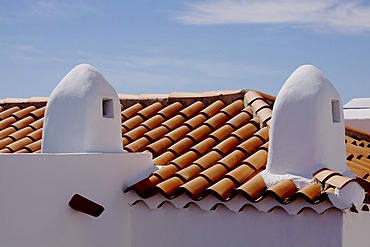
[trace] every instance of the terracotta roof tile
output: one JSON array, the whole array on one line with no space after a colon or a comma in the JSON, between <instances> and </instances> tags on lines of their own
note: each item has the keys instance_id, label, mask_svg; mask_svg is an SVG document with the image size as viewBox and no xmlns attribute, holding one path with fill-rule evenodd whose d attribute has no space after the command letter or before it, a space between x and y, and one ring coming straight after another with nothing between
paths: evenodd
<instances>
[{"instance_id":1,"label":"terracotta roof tile","mask_svg":"<svg viewBox=\"0 0 370 247\"><path fill-rule=\"evenodd\" d=\"M167 127L163 126L159 126L159 127L150 131L146 133L145 134L144 136L148 138L151 142L153 142L157 140L162 137L169 132Z\"/></svg>"},{"instance_id":2,"label":"terracotta roof tile","mask_svg":"<svg viewBox=\"0 0 370 247\"><path fill-rule=\"evenodd\" d=\"M20 110L21 109L17 106L15 106L6 110L4 110L1 112L0 113L0 121L8 117L14 113Z\"/></svg>"},{"instance_id":3,"label":"terracotta roof tile","mask_svg":"<svg viewBox=\"0 0 370 247\"><path fill-rule=\"evenodd\" d=\"M126 152L152 152L154 165L163 166L147 178L131 186L127 191L134 190L141 198L148 198L159 192L169 200L185 192L194 201L213 195L223 203L234 198L246 198L246 204L263 200L270 195L283 205L301 197L313 204L326 199L326 195L354 180L343 176L337 172L326 169L313 173L315 181L298 190L292 180L283 180L268 189L259 173L264 170L267 162L269 133L268 128L271 119L274 97L255 91L248 90L231 93L211 92L204 94L171 94L166 96L146 95L127 97L120 94L122 125L122 144ZM10 99L5 103L0 101L0 153L39 153L41 148L43 120L45 109L45 102L27 101L9 103ZM370 136L365 133L358 134L352 129L346 132L347 164L368 192L366 201L370 201Z\"/></svg>"},{"instance_id":4,"label":"terracotta roof tile","mask_svg":"<svg viewBox=\"0 0 370 247\"><path fill-rule=\"evenodd\" d=\"M266 185L263 179L260 175L257 174L257 175L252 178L239 187L238 186L237 191L241 192L244 196L248 198L249 200L254 201L261 195L263 191L267 189L266 186Z\"/></svg>"},{"instance_id":5,"label":"terracotta roof tile","mask_svg":"<svg viewBox=\"0 0 370 247\"><path fill-rule=\"evenodd\" d=\"M41 139L36 141L35 141L23 147L22 149L24 149L28 151L30 153L34 152L41 149Z\"/></svg>"},{"instance_id":6,"label":"terracotta roof tile","mask_svg":"<svg viewBox=\"0 0 370 247\"><path fill-rule=\"evenodd\" d=\"M190 132L187 136L188 138L192 139L194 143L200 142L201 141L206 137L212 132L212 130L209 126L205 125L203 125L198 128Z\"/></svg>"},{"instance_id":7,"label":"terracotta roof tile","mask_svg":"<svg viewBox=\"0 0 370 247\"><path fill-rule=\"evenodd\" d=\"M219 128L220 126L224 125L225 122L229 119L227 115L226 114L221 112L211 118L203 123L213 130L215 130Z\"/></svg>"},{"instance_id":8,"label":"terracotta roof tile","mask_svg":"<svg viewBox=\"0 0 370 247\"><path fill-rule=\"evenodd\" d=\"M178 156L172 152L168 151L167 151L163 153L154 159L153 162L155 165L159 165L162 166L166 165L172 160Z\"/></svg>"},{"instance_id":9,"label":"terracotta roof tile","mask_svg":"<svg viewBox=\"0 0 370 247\"><path fill-rule=\"evenodd\" d=\"M14 140L19 140L24 137L30 133L34 131L33 128L29 127L24 127L26 128L23 128L15 132L8 136L10 137Z\"/></svg>"},{"instance_id":10,"label":"terracotta roof tile","mask_svg":"<svg viewBox=\"0 0 370 247\"><path fill-rule=\"evenodd\" d=\"M218 100L216 101L201 111L199 112L208 118L212 117L213 116L222 109L226 105L220 100Z\"/></svg>"},{"instance_id":11,"label":"terracotta roof tile","mask_svg":"<svg viewBox=\"0 0 370 247\"><path fill-rule=\"evenodd\" d=\"M12 150L7 148L4 148L0 150L1 153L12 153Z\"/></svg>"},{"instance_id":12,"label":"terracotta roof tile","mask_svg":"<svg viewBox=\"0 0 370 247\"><path fill-rule=\"evenodd\" d=\"M265 142L259 138L255 135L249 139L237 146L239 147L236 147L240 150L241 150L246 153L251 154L257 149Z\"/></svg>"},{"instance_id":13,"label":"terracotta roof tile","mask_svg":"<svg viewBox=\"0 0 370 247\"><path fill-rule=\"evenodd\" d=\"M181 110L179 114L183 116L184 118L189 119L200 112L201 110L205 108L204 102L198 101L196 102L195 102L189 106L182 110Z\"/></svg>"},{"instance_id":14,"label":"terracotta roof tile","mask_svg":"<svg viewBox=\"0 0 370 247\"><path fill-rule=\"evenodd\" d=\"M271 192L276 196L278 197L278 200L283 201L287 199L291 196L297 191L297 187L296 186L292 181L287 179L288 180L283 180L272 186L271 188L267 189L267 191Z\"/></svg>"},{"instance_id":15,"label":"terracotta roof tile","mask_svg":"<svg viewBox=\"0 0 370 247\"><path fill-rule=\"evenodd\" d=\"M147 138L143 137L131 143L130 142L128 139L124 138L123 145L124 143L124 150L131 152L140 152L145 148L143 147L147 146L150 142ZM127 144L129 145L126 145Z\"/></svg>"},{"instance_id":16,"label":"terracotta roof tile","mask_svg":"<svg viewBox=\"0 0 370 247\"><path fill-rule=\"evenodd\" d=\"M228 169L223 165L218 163L218 164L215 165L210 167L199 174L202 176L212 183L213 183L217 181L223 177L228 171Z\"/></svg>"},{"instance_id":17,"label":"terracotta roof tile","mask_svg":"<svg viewBox=\"0 0 370 247\"><path fill-rule=\"evenodd\" d=\"M35 130L42 128L43 124L43 120L45 119L42 118L30 124L29 126Z\"/></svg>"},{"instance_id":18,"label":"terracotta roof tile","mask_svg":"<svg viewBox=\"0 0 370 247\"><path fill-rule=\"evenodd\" d=\"M224 125L209 135L219 142L223 140L231 134L234 130L234 128L229 125Z\"/></svg>"},{"instance_id":19,"label":"terracotta roof tile","mask_svg":"<svg viewBox=\"0 0 370 247\"><path fill-rule=\"evenodd\" d=\"M165 119L167 119L173 116L179 112L183 107L183 106L180 102L176 102L172 104L159 111L158 114L162 116Z\"/></svg>"},{"instance_id":20,"label":"terracotta roof tile","mask_svg":"<svg viewBox=\"0 0 370 247\"><path fill-rule=\"evenodd\" d=\"M217 163L217 161L221 159L222 157L222 156L219 152L215 151L210 151L210 152L201 157L195 161L193 162L196 164L202 167L204 168L202 169L206 169Z\"/></svg>"},{"instance_id":21,"label":"terracotta roof tile","mask_svg":"<svg viewBox=\"0 0 370 247\"><path fill-rule=\"evenodd\" d=\"M136 140L145 134L148 130L145 126L138 126L138 127L124 134L123 135L124 139L125 138L131 142L132 142Z\"/></svg>"},{"instance_id":22,"label":"terracotta roof tile","mask_svg":"<svg viewBox=\"0 0 370 247\"><path fill-rule=\"evenodd\" d=\"M123 128L122 129L122 134L123 134L133 129L138 126L139 126L140 123L144 122L144 119L140 116L137 115L129 119L123 123L122 122L122 127L125 127Z\"/></svg>"},{"instance_id":23,"label":"terracotta roof tile","mask_svg":"<svg viewBox=\"0 0 370 247\"><path fill-rule=\"evenodd\" d=\"M169 133L164 136L168 138L174 143L177 142L177 141L182 139L185 135L191 131L191 129L187 126L183 125L175 129Z\"/></svg>"},{"instance_id":24,"label":"terracotta roof tile","mask_svg":"<svg viewBox=\"0 0 370 247\"><path fill-rule=\"evenodd\" d=\"M26 127L33 122L34 122L35 119L33 117L29 116L24 118L23 118L16 122L11 125L13 127L18 130L22 129L22 128Z\"/></svg>"},{"instance_id":25,"label":"terracotta roof tile","mask_svg":"<svg viewBox=\"0 0 370 247\"><path fill-rule=\"evenodd\" d=\"M163 181L171 177L178 171L179 171L179 168L174 165L168 165L154 172L153 174L158 177Z\"/></svg>"},{"instance_id":26,"label":"terracotta roof tile","mask_svg":"<svg viewBox=\"0 0 370 247\"><path fill-rule=\"evenodd\" d=\"M234 169L236 167L246 158L247 154L239 150L235 150L220 160L219 161L218 163L222 164L222 165L230 170Z\"/></svg>"},{"instance_id":27,"label":"terracotta roof tile","mask_svg":"<svg viewBox=\"0 0 370 247\"><path fill-rule=\"evenodd\" d=\"M150 118L150 117L154 115L160 110L164 107L163 106L160 102L155 102L157 103L152 104L147 107L143 109L138 112L137 111L137 115L141 116L145 120Z\"/></svg>"},{"instance_id":28,"label":"terracotta roof tile","mask_svg":"<svg viewBox=\"0 0 370 247\"><path fill-rule=\"evenodd\" d=\"M31 138L33 141L36 141L41 139L42 137L42 129L37 129L39 130L34 131L27 135L27 137Z\"/></svg>"},{"instance_id":29,"label":"terracotta roof tile","mask_svg":"<svg viewBox=\"0 0 370 247\"><path fill-rule=\"evenodd\" d=\"M191 138L186 137L184 138L173 145L167 149L172 152L177 156L179 156L182 154L186 151L190 149L195 143Z\"/></svg>"},{"instance_id":30,"label":"terracotta roof tile","mask_svg":"<svg viewBox=\"0 0 370 247\"><path fill-rule=\"evenodd\" d=\"M318 171L315 175L314 173L314 178L321 182L321 183L325 183L329 178L335 175L342 175L339 173L328 169L324 169L320 171Z\"/></svg>"},{"instance_id":31,"label":"terracotta roof tile","mask_svg":"<svg viewBox=\"0 0 370 247\"><path fill-rule=\"evenodd\" d=\"M183 181L188 181L192 179L198 175L202 170L200 167L194 164L193 164L181 170L176 173L176 176L180 177Z\"/></svg>"},{"instance_id":32,"label":"terracotta roof tile","mask_svg":"<svg viewBox=\"0 0 370 247\"><path fill-rule=\"evenodd\" d=\"M31 116L36 120L42 118L44 115L46 107L43 107L36 109L28 114Z\"/></svg>"},{"instance_id":33,"label":"terracotta roof tile","mask_svg":"<svg viewBox=\"0 0 370 247\"><path fill-rule=\"evenodd\" d=\"M34 142L35 141L30 138L27 137L12 143L6 146L6 148L10 149L13 152L15 152L21 149L25 146Z\"/></svg>"},{"instance_id":34,"label":"terracotta roof tile","mask_svg":"<svg viewBox=\"0 0 370 247\"><path fill-rule=\"evenodd\" d=\"M30 106L26 108L25 108L13 113L12 116L13 116L18 120L23 118L33 111L37 109L36 108L35 106Z\"/></svg>"},{"instance_id":35,"label":"terracotta roof tile","mask_svg":"<svg viewBox=\"0 0 370 247\"><path fill-rule=\"evenodd\" d=\"M2 130L0 130L0 139L2 139L6 138L11 134L15 132L17 130L13 127L9 127L7 128L6 128Z\"/></svg>"},{"instance_id":36,"label":"terracotta roof tile","mask_svg":"<svg viewBox=\"0 0 370 247\"><path fill-rule=\"evenodd\" d=\"M358 177L366 179L370 176L370 168L365 166L362 166L362 164L357 164L357 162L347 161L347 165L352 172ZM354 161L357 161L355 158Z\"/></svg>"},{"instance_id":37,"label":"terracotta roof tile","mask_svg":"<svg viewBox=\"0 0 370 247\"><path fill-rule=\"evenodd\" d=\"M141 124L141 125L146 127L148 129L146 130L150 130L153 129L157 127L163 122L164 122L165 118L161 115L156 115L152 117Z\"/></svg>"},{"instance_id":38,"label":"terracotta roof tile","mask_svg":"<svg viewBox=\"0 0 370 247\"><path fill-rule=\"evenodd\" d=\"M264 99L262 95L259 93L255 91L251 90L250 89L247 93L246 91L245 98L248 103L249 104L253 103L255 100L260 99Z\"/></svg>"},{"instance_id":39,"label":"terracotta roof tile","mask_svg":"<svg viewBox=\"0 0 370 247\"><path fill-rule=\"evenodd\" d=\"M343 175L334 175L327 179L325 183L326 183L332 186L336 187L340 189L341 188L348 183L352 181L355 181L355 179L342 176Z\"/></svg>"},{"instance_id":40,"label":"terracotta roof tile","mask_svg":"<svg viewBox=\"0 0 370 247\"><path fill-rule=\"evenodd\" d=\"M208 119L207 118L207 117L203 115L198 115L184 122L184 126L185 124L189 129L193 130L197 128L199 126Z\"/></svg>"},{"instance_id":41,"label":"terracotta roof tile","mask_svg":"<svg viewBox=\"0 0 370 247\"><path fill-rule=\"evenodd\" d=\"M140 103L136 103L136 104L128 108L123 110L121 113L122 117L123 117L123 121L127 120L134 116L137 112L143 109L143 107Z\"/></svg>"},{"instance_id":42,"label":"terracotta roof tile","mask_svg":"<svg viewBox=\"0 0 370 247\"><path fill-rule=\"evenodd\" d=\"M226 114L229 118L234 116L241 111L244 107L243 100L237 100L232 103L228 105L224 108L221 111L221 112Z\"/></svg>"},{"instance_id":43,"label":"terracotta roof tile","mask_svg":"<svg viewBox=\"0 0 370 247\"><path fill-rule=\"evenodd\" d=\"M185 183L179 178L177 177L172 177L156 185L156 188L160 189L161 192L166 196L170 197L172 193L174 193L176 189L177 189L182 185Z\"/></svg>"},{"instance_id":44,"label":"terracotta roof tile","mask_svg":"<svg viewBox=\"0 0 370 247\"><path fill-rule=\"evenodd\" d=\"M0 122L0 130L3 130L8 127L12 125L11 124L15 123L17 120L13 115L1 121Z\"/></svg>"},{"instance_id":45,"label":"terracotta roof tile","mask_svg":"<svg viewBox=\"0 0 370 247\"><path fill-rule=\"evenodd\" d=\"M228 199L232 193L233 191L234 193L235 184L233 181L228 178L223 178L223 179L214 184L206 190L212 191L219 199L224 201Z\"/></svg>"},{"instance_id":46,"label":"terracotta roof tile","mask_svg":"<svg viewBox=\"0 0 370 247\"><path fill-rule=\"evenodd\" d=\"M271 118L272 110L269 108L264 108L260 110L257 114L259 118L260 118L263 123L267 123Z\"/></svg>"},{"instance_id":47,"label":"terracotta roof tile","mask_svg":"<svg viewBox=\"0 0 370 247\"><path fill-rule=\"evenodd\" d=\"M186 192L190 197L195 198L203 191L212 184L208 181L208 180L201 176L199 176L186 183L179 188L181 188L186 191Z\"/></svg>"},{"instance_id":48,"label":"terracotta roof tile","mask_svg":"<svg viewBox=\"0 0 370 247\"><path fill-rule=\"evenodd\" d=\"M264 108L269 108L270 110L270 105L263 99L257 99L255 100L250 104L251 106L255 111L257 113Z\"/></svg>"},{"instance_id":49,"label":"terracotta roof tile","mask_svg":"<svg viewBox=\"0 0 370 247\"><path fill-rule=\"evenodd\" d=\"M356 159L352 159L352 163L357 165L358 166L354 168L356 169L360 169L359 170L366 173L367 175L366 174L366 179L370 181L370 176L369 178L370 172L370 167L368 162L364 162L365 158L364 158L360 160ZM349 166L350 168L352 167L350 166ZM353 168L353 165L352 166Z\"/></svg>"},{"instance_id":50,"label":"terracotta roof tile","mask_svg":"<svg viewBox=\"0 0 370 247\"><path fill-rule=\"evenodd\" d=\"M192 151L189 151L184 154L178 157L171 161L171 164L173 164L179 168L180 169L184 168L188 166L192 163L197 159L199 158L199 156L196 152Z\"/></svg>"},{"instance_id":51,"label":"terracotta roof tile","mask_svg":"<svg viewBox=\"0 0 370 247\"><path fill-rule=\"evenodd\" d=\"M233 132L231 135L239 139L241 142L245 140L255 133L258 129L253 123L249 123L245 125Z\"/></svg>"},{"instance_id":52,"label":"terracotta roof tile","mask_svg":"<svg viewBox=\"0 0 370 247\"><path fill-rule=\"evenodd\" d=\"M165 126L168 130L168 131L173 130L178 127L182 125L185 121L185 117L181 115L176 115L176 116L166 121L161 125Z\"/></svg>"},{"instance_id":53,"label":"terracotta roof tile","mask_svg":"<svg viewBox=\"0 0 370 247\"><path fill-rule=\"evenodd\" d=\"M266 165L267 161L267 157L268 155L266 150L262 149L260 149L244 160L242 163L243 164L250 166L257 170L262 168Z\"/></svg>"},{"instance_id":54,"label":"terracotta roof tile","mask_svg":"<svg viewBox=\"0 0 370 247\"><path fill-rule=\"evenodd\" d=\"M256 171L253 166L252 168L250 165L247 165L243 164L226 174L226 177L228 177L234 181L235 183L239 185L248 180L247 179Z\"/></svg>"},{"instance_id":55,"label":"terracotta roof tile","mask_svg":"<svg viewBox=\"0 0 370 247\"><path fill-rule=\"evenodd\" d=\"M227 155L229 153L236 148L236 147L240 142L238 139L233 136L231 136L213 148L213 150L217 151L219 153L223 156Z\"/></svg>"},{"instance_id":56,"label":"terracotta roof tile","mask_svg":"<svg viewBox=\"0 0 370 247\"><path fill-rule=\"evenodd\" d=\"M151 152L154 156L155 157L159 155L164 151L170 146L174 143L170 138L166 137L163 138L147 146L144 150L147 150Z\"/></svg>"},{"instance_id":57,"label":"terracotta roof tile","mask_svg":"<svg viewBox=\"0 0 370 247\"><path fill-rule=\"evenodd\" d=\"M211 150L212 148L213 147L217 145L217 143L219 142L212 138L207 138L191 148L191 150L198 154L200 156L204 155L205 154Z\"/></svg>"},{"instance_id":58,"label":"terracotta roof tile","mask_svg":"<svg viewBox=\"0 0 370 247\"><path fill-rule=\"evenodd\" d=\"M14 139L10 137L7 137L1 140L0 141L0 150L4 148L9 144L15 141L14 140Z\"/></svg>"},{"instance_id":59,"label":"terracotta roof tile","mask_svg":"<svg viewBox=\"0 0 370 247\"><path fill-rule=\"evenodd\" d=\"M313 182L308 185L304 187L297 192L297 194L299 194L307 198L309 201L314 202L316 199L321 193L321 188L319 184L315 182Z\"/></svg>"}]
</instances>

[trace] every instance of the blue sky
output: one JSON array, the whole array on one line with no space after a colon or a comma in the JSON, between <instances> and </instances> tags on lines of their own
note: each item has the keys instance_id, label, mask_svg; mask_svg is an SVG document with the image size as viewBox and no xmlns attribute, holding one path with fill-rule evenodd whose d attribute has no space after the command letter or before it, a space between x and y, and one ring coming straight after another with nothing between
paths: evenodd
<instances>
[{"instance_id":1,"label":"blue sky","mask_svg":"<svg viewBox=\"0 0 370 247\"><path fill-rule=\"evenodd\" d=\"M173 1L169 0L117 1L84 0L64 1L30 1L2 0L0 7L0 98L19 97L48 96L65 74L78 63L89 63L96 67L116 89L120 93L140 94L145 93L167 93L175 91L200 92L212 90L235 89L254 89L276 95L288 76L300 65L309 63L318 67L336 87L345 102L354 97L370 97L370 5L368 1L314 0L205 1Z\"/></svg>"}]
</instances>

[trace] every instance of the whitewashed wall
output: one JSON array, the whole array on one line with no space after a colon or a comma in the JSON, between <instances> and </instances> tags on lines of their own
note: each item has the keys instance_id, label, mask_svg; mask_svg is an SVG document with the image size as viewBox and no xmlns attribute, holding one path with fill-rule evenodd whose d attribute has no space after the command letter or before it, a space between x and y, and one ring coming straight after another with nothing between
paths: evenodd
<instances>
[{"instance_id":1,"label":"whitewashed wall","mask_svg":"<svg viewBox=\"0 0 370 247\"><path fill-rule=\"evenodd\" d=\"M116 154L44 154L0 155L0 246L33 246L37 247L48 246L107 246L111 247L118 246L130 246L130 207L122 191L122 187L147 176L155 168L152 163L150 154L140 154L118 153ZM68 203L75 192L91 200L104 206L105 210L100 217L96 218L76 211L69 207Z\"/></svg>"},{"instance_id":2,"label":"whitewashed wall","mask_svg":"<svg viewBox=\"0 0 370 247\"><path fill-rule=\"evenodd\" d=\"M344 213L343 230L343 247L366 247L370 246L369 234L370 224L370 212L360 211L358 214L349 212Z\"/></svg>"},{"instance_id":3,"label":"whitewashed wall","mask_svg":"<svg viewBox=\"0 0 370 247\"><path fill-rule=\"evenodd\" d=\"M333 247L342 246L342 225L343 219L341 211L332 209L321 215L309 210L305 211L299 215L291 216L281 209L277 209L269 213L262 213L253 208L248 208L239 213L232 212L224 207L220 207L213 211L205 211L200 209L194 205L186 209L181 210L174 208L170 203L164 204L160 209L150 209L143 203L139 203L132 208L132 221L131 238L133 247L151 246L172 247L186 247L191 246L198 247L205 246L220 247L231 246L235 247L242 246L249 246L253 247L262 246L273 246L306 247L318 246Z\"/></svg>"}]
</instances>

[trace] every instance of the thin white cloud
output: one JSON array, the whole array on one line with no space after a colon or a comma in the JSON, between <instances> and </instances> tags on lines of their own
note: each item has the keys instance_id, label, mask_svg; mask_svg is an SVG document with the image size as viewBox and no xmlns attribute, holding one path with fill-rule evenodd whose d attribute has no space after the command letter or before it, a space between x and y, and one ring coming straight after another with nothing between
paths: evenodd
<instances>
[{"instance_id":1,"label":"thin white cloud","mask_svg":"<svg viewBox=\"0 0 370 247\"><path fill-rule=\"evenodd\" d=\"M35 15L49 17L66 17L77 16L83 14L89 13L93 13L97 11L91 4L88 4L81 1L65 1L45 0L40 0L33 3L30 7L30 9Z\"/></svg>"},{"instance_id":2,"label":"thin white cloud","mask_svg":"<svg viewBox=\"0 0 370 247\"><path fill-rule=\"evenodd\" d=\"M247 64L243 64L225 61L220 61L205 59L194 59L179 57L166 56L159 51L161 50L152 48L141 54L133 54L105 55L78 50L70 50L48 51L42 49L31 44L13 44L0 42L0 54L12 61L17 60L26 63L40 63L45 62L62 63L60 62L73 64L77 62L85 62L118 68L155 75L184 74L192 74L200 76L205 76L213 78L219 78L242 77L246 75L258 76L263 75L277 75L281 72L271 68ZM154 54L150 51L154 49L159 54Z\"/></svg>"},{"instance_id":3,"label":"thin white cloud","mask_svg":"<svg viewBox=\"0 0 370 247\"><path fill-rule=\"evenodd\" d=\"M14 45L14 49L15 48L20 51L27 52L33 52L31 53L35 52L38 53L36 52L40 52L40 50L36 48L36 47L32 45L27 45L27 44L25 45Z\"/></svg>"},{"instance_id":4,"label":"thin white cloud","mask_svg":"<svg viewBox=\"0 0 370 247\"><path fill-rule=\"evenodd\" d=\"M232 24L286 24L295 27L301 27L324 31L336 31L345 33L360 32L370 32L370 5L361 0L227 0L217 0L215 1L205 0L189 4L187 9L175 15L175 19L183 24L201 25Z\"/></svg>"},{"instance_id":5,"label":"thin white cloud","mask_svg":"<svg viewBox=\"0 0 370 247\"><path fill-rule=\"evenodd\" d=\"M0 8L0 23L11 24L15 22L29 22L42 21L57 20L62 21L66 20L80 18L92 14L96 14L100 11L97 4L95 4L95 1L87 1L83 0L79 1L69 1L47 0L38 0L36 1L17 1L13 4L5 5Z\"/></svg>"}]
</instances>

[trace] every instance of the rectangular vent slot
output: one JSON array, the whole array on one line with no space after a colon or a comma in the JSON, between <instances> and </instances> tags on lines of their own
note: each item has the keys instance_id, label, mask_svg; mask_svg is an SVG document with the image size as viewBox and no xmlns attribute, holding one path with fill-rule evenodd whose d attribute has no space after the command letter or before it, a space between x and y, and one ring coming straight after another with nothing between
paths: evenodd
<instances>
[{"instance_id":1,"label":"rectangular vent slot","mask_svg":"<svg viewBox=\"0 0 370 247\"><path fill-rule=\"evenodd\" d=\"M114 118L113 101L112 99L102 99L102 116L105 118Z\"/></svg>"},{"instance_id":2,"label":"rectangular vent slot","mask_svg":"<svg viewBox=\"0 0 370 247\"><path fill-rule=\"evenodd\" d=\"M332 107L332 119L333 123L339 123L341 120L341 113L340 104L338 99L332 99L331 105Z\"/></svg>"}]
</instances>

